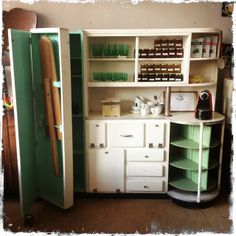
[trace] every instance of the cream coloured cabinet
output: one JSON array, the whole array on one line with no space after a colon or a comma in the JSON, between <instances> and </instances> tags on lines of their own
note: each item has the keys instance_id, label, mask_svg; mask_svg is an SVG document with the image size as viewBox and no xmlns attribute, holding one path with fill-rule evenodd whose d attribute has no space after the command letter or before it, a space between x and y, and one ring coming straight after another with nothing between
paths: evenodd
<instances>
[{"instance_id":1,"label":"cream coloured cabinet","mask_svg":"<svg viewBox=\"0 0 236 236\"><path fill-rule=\"evenodd\" d=\"M87 160L88 186L87 188L89 192L156 192L163 193L167 191L168 177L168 144L169 122L164 120L155 121L143 119L127 120L122 119L118 120L107 119L103 120L86 120L87 135ZM99 143L97 132L98 130L96 124L99 125L99 130L103 135L103 140L106 146L99 146L91 145L91 143ZM155 141L155 136L159 137Z\"/></svg>"},{"instance_id":2,"label":"cream coloured cabinet","mask_svg":"<svg viewBox=\"0 0 236 236\"><path fill-rule=\"evenodd\" d=\"M90 149L88 153L89 163L89 192L124 192L124 149Z\"/></svg>"}]
</instances>

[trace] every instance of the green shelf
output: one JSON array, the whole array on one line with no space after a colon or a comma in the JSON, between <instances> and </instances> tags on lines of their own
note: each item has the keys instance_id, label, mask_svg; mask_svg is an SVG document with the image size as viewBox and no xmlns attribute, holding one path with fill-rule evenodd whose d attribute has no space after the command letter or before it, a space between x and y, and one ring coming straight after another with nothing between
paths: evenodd
<instances>
[{"instance_id":1,"label":"green shelf","mask_svg":"<svg viewBox=\"0 0 236 236\"><path fill-rule=\"evenodd\" d=\"M169 182L169 186L170 184L171 186L176 188L179 189L187 191L193 191L193 192L197 191L198 185L194 182L187 178L183 176L177 176L179 177L175 177L175 179ZM203 190L201 187L201 191Z\"/></svg>"},{"instance_id":2,"label":"green shelf","mask_svg":"<svg viewBox=\"0 0 236 236\"><path fill-rule=\"evenodd\" d=\"M199 147L199 143L189 139L185 138L175 138L172 142L171 140L171 145L173 145L179 147L185 148L198 149Z\"/></svg>"},{"instance_id":3,"label":"green shelf","mask_svg":"<svg viewBox=\"0 0 236 236\"><path fill-rule=\"evenodd\" d=\"M193 149L199 149L199 143L193 140L187 138L181 137L179 138L175 138L171 141L171 145L173 145L179 147ZM220 143L220 141L216 140L212 140L209 146L205 145L203 145L204 150L205 149L209 148L213 148L219 145Z\"/></svg>"},{"instance_id":4,"label":"green shelf","mask_svg":"<svg viewBox=\"0 0 236 236\"><path fill-rule=\"evenodd\" d=\"M185 158L187 157L181 156L177 156L173 157L170 157L171 160L174 160L170 162L170 165L176 168L187 170L191 170L196 171L198 170L198 163L195 162L195 161ZM202 166L202 170L205 170L212 169L218 166L218 161L214 158L210 158L209 162L208 167L206 167Z\"/></svg>"},{"instance_id":5,"label":"green shelf","mask_svg":"<svg viewBox=\"0 0 236 236\"><path fill-rule=\"evenodd\" d=\"M76 114L72 114L72 117L75 118L83 118L83 114L82 113L78 113Z\"/></svg>"},{"instance_id":6,"label":"green shelf","mask_svg":"<svg viewBox=\"0 0 236 236\"><path fill-rule=\"evenodd\" d=\"M170 162L170 165L177 168L188 170L196 170L194 171L198 170L198 164L195 162L191 160L185 158L185 157L178 156L174 158L176 159L175 160Z\"/></svg>"},{"instance_id":7,"label":"green shelf","mask_svg":"<svg viewBox=\"0 0 236 236\"><path fill-rule=\"evenodd\" d=\"M195 192L198 190L198 186L197 183L188 178L187 177L180 174L178 175L176 175L169 183L169 185L178 189L191 192ZM205 186L203 187L201 187L201 191L206 191L214 189L216 187L217 183L218 182L213 179L208 179L207 184L205 183L206 181L204 176L201 183Z\"/></svg>"},{"instance_id":8,"label":"green shelf","mask_svg":"<svg viewBox=\"0 0 236 236\"><path fill-rule=\"evenodd\" d=\"M73 56L69 59L74 60L81 60L83 58L79 56Z\"/></svg>"}]
</instances>

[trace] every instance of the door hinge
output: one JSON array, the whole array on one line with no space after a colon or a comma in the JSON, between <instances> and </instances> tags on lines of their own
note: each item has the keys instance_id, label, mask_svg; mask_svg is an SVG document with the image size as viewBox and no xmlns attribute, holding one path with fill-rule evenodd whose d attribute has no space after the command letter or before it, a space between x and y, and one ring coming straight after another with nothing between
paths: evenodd
<instances>
[{"instance_id":1,"label":"door hinge","mask_svg":"<svg viewBox=\"0 0 236 236\"><path fill-rule=\"evenodd\" d=\"M29 44L32 44L32 39L33 38L29 37Z\"/></svg>"}]
</instances>

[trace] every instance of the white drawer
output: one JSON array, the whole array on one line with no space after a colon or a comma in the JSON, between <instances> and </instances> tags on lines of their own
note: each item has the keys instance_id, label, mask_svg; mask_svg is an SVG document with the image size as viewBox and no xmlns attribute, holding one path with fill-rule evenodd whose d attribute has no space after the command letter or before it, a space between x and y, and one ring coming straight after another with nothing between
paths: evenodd
<instances>
[{"instance_id":1,"label":"white drawer","mask_svg":"<svg viewBox=\"0 0 236 236\"><path fill-rule=\"evenodd\" d=\"M149 176L158 177L162 177L164 173L163 168L164 170L164 166L162 164L153 162L128 162L127 167L127 176Z\"/></svg>"},{"instance_id":2,"label":"white drawer","mask_svg":"<svg viewBox=\"0 0 236 236\"><path fill-rule=\"evenodd\" d=\"M142 123L109 123L108 126L108 146L113 147L143 147L144 145L144 124Z\"/></svg>"},{"instance_id":3,"label":"white drawer","mask_svg":"<svg viewBox=\"0 0 236 236\"><path fill-rule=\"evenodd\" d=\"M104 122L94 121L88 121L88 135L89 135L88 139L88 143L89 147L99 147L101 148L106 146L106 125Z\"/></svg>"},{"instance_id":4,"label":"white drawer","mask_svg":"<svg viewBox=\"0 0 236 236\"><path fill-rule=\"evenodd\" d=\"M146 124L146 133L147 147L156 147L160 148L164 147L164 134L165 128L164 130L165 124L162 122L151 121Z\"/></svg>"},{"instance_id":5,"label":"white drawer","mask_svg":"<svg viewBox=\"0 0 236 236\"><path fill-rule=\"evenodd\" d=\"M152 161L156 161L160 162L164 161L164 150L158 149L133 149L131 150L127 150L127 161L143 161L147 162Z\"/></svg>"},{"instance_id":6,"label":"white drawer","mask_svg":"<svg viewBox=\"0 0 236 236\"><path fill-rule=\"evenodd\" d=\"M142 180L128 179L127 182L126 186L126 190L132 192L132 191L137 192L163 192L164 190L163 185L164 187L163 181L161 180Z\"/></svg>"}]
</instances>

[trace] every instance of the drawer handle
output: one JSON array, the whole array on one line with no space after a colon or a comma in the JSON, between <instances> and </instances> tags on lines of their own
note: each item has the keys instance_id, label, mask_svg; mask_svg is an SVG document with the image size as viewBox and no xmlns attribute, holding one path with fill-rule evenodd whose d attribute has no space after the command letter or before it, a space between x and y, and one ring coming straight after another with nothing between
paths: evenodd
<instances>
[{"instance_id":1,"label":"drawer handle","mask_svg":"<svg viewBox=\"0 0 236 236\"><path fill-rule=\"evenodd\" d=\"M144 188L148 189L149 187L145 185Z\"/></svg>"},{"instance_id":2,"label":"drawer handle","mask_svg":"<svg viewBox=\"0 0 236 236\"><path fill-rule=\"evenodd\" d=\"M149 158L149 156L147 155L145 155L145 158Z\"/></svg>"},{"instance_id":3,"label":"drawer handle","mask_svg":"<svg viewBox=\"0 0 236 236\"><path fill-rule=\"evenodd\" d=\"M108 150L107 152L106 150L105 154L109 154Z\"/></svg>"},{"instance_id":4,"label":"drawer handle","mask_svg":"<svg viewBox=\"0 0 236 236\"><path fill-rule=\"evenodd\" d=\"M96 127L99 127L98 123L97 125L96 123Z\"/></svg>"},{"instance_id":5,"label":"drawer handle","mask_svg":"<svg viewBox=\"0 0 236 236\"><path fill-rule=\"evenodd\" d=\"M123 134L119 135L122 137L129 138L133 137L133 135L121 135Z\"/></svg>"},{"instance_id":6,"label":"drawer handle","mask_svg":"<svg viewBox=\"0 0 236 236\"><path fill-rule=\"evenodd\" d=\"M155 127L159 127L159 125L157 124L155 124Z\"/></svg>"},{"instance_id":7,"label":"drawer handle","mask_svg":"<svg viewBox=\"0 0 236 236\"><path fill-rule=\"evenodd\" d=\"M159 143L158 146L158 148L163 148L163 144Z\"/></svg>"}]
</instances>

